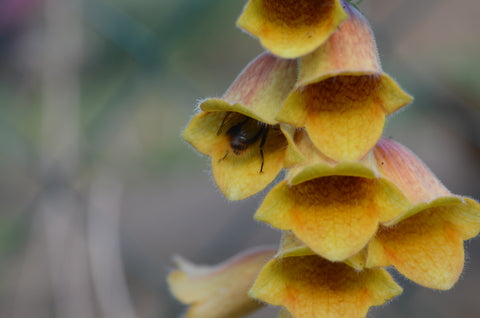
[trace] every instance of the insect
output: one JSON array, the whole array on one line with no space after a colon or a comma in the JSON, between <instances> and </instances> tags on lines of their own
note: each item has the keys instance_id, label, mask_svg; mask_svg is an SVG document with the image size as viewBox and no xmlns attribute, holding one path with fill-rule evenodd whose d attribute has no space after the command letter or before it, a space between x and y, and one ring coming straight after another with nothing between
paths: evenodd
<instances>
[{"instance_id":1,"label":"insect","mask_svg":"<svg viewBox=\"0 0 480 318\"><path fill-rule=\"evenodd\" d=\"M235 155L239 155L260 140L259 146L259 150L261 158L261 162L260 173L263 173L264 161L264 153L263 149L269 129L269 125L246 116L244 119L228 128L225 133L229 138L230 146ZM217 136L221 135L225 127L227 119L234 113L230 113L226 114L220 127L217 132ZM229 153L227 149L225 156L218 161L220 161L225 159Z\"/></svg>"}]
</instances>

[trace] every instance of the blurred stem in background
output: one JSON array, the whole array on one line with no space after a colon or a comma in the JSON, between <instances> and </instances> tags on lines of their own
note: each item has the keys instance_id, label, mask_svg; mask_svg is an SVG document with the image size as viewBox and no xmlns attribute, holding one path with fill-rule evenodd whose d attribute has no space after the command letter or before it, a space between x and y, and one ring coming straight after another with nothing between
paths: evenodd
<instances>
[{"instance_id":1,"label":"blurred stem in background","mask_svg":"<svg viewBox=\"0 0 480 318\"><path fill-rule=\"evenodd\" d=\"M66 1L59 0L46 0L44 3L45 25L40 57L40 73L42 94L41 135L40 149L43 189L39 207L45 234L53 300L53 314L58 317L87 318L94 317L93 305L90 293L90 283L86 257L86 242L83 212L72 186L79 168L80 139L79 134L80 81L79 74L84 52L82 17L83 8L80 0L72 4L76 7L74 12Z\"/></svg>"},{"instance_id":2,"label":"blurred stem in background","mask_svg":"<svg viewBox=\"0 0 480 318\"><path fill-rule=\"evenodd\" d=\"M123 187L122 182L115 177L116 173L110 173L104 168L95 173L90 186L89 200L87 217L88 221L88 244L90 265L95 293L103 317L110 318L132 318L136 317L127 286L123 265L120 242L120 215Z\"/></svg>"},{"instance_id":3,"label":"blurred stem in background","mask_svg":"<svg viewBox=\"0 0 480 318\"><path fill-rule=\"evenodd\" d=\"M54 316L59 317L85 318L96 317L93 299L97 300L102 317L134 318L135 314L131 305L124 275L120 249L118 220L122 191L120 181L108 179L101 170L93 174L87 214L85 212L85 204L81 204L73 185L79 174L80 134L79 122L80 92L80 72L83 62L83 3L79 1L69 3L62 0L46 0L45 5L45 36L43 44L43 62L40 68L43 92L41 153L42 165L42 179L46 183L39 208L43 221L49 260ZM92 289L97 297L93 298Z\"/></svg>"}]
</instances>

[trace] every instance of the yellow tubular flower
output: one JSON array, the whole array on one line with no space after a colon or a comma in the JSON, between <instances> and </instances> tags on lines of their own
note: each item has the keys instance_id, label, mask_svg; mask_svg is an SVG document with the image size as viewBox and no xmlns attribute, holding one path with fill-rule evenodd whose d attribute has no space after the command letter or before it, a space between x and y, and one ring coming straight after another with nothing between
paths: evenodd
<instances>
[{"instance_id":1,"label":"yellow tubular flower","mask_svg":"<svg viewBox=\"0 0 480 318\"><path fill-rule=\"evenodd\" d=\"M345 9L350 16L329 39L313 53L299 59L299 77L294 90L289 96L277 116L277 120L298 127L305 127L316 147L325 155L337 161L356 160L364 156L376 143L381 136L386 116L411 102L412 98L401 89L381 68L372 31L368 23L362 15L346 1Z\"/></svg>"},{"instance_id":2,"label":"yellow tubular flower","mask_svg":"<svg viewBox=\"0 0 480 318\"><path fill-rule=\"evenodd\" d=\"M405 201L394 187L382 180L357 177L341 176L328 176L314 179L290 187L286 181L281 182L270 191L255 214L255 219L262 221L282 230L291 230L316 253L331 261L342 261L359 252L368 242L376 232L379 224L383 220L392 218L404 212L403 204L397 204L396 199L401 202Z\"/></svg>"},{"instance_id":3,"label":"yellow tubular flower","mask_svg":"<svg viewBox=\"0 0 480 318\"><path fill-rule=\"evenodd\" d=\"M286 266L284 273L273 272L268 263L263 269L249 294L262 300L272 304L284 306L280 311L278 318L308 317L364 317L369 306L381 305L395 296L400 294L402 290L383 269L376 273L368 271L361 272L364 268L351 265L349 260L344 263L331 263L319 257L292 233L287 231L283 233L278 254L270 263L280 263L289 258L293 264L307 260L305 270L299 270L300 274L301 279L293 284L290 280L296 280L297 273L294 266ZM276 290L274 285L266 290L260 285L263 279L265 284L268 279L275 281L277 285L282 285L283 290ZM268 295L272 288L277 295ZM345 302L345 296L350 297L349 301ZM337 273L332 276L330 271ZM308 285L300 288L298 285ZM317 290L311 294L311 289ZM268 275L273 275L269 279ZM290 309L291 313L286 308Z\"/></svg>"},{"instance_id":4,"label":"yellow tubular flower","mask_svg":"<svg viewBox=\"0 0 480 318\"><path fill-rule=\"evenodd\" d=\"M193 117L183 133L183 138L194 146L198 151L211 157L213 176L218 186L227 198L231 200L239 200L250 196L262 190L278 175L283 166L286 144L286 140L274 118L280 106L292 88L296 79L296 62L292 60L282 60L267 53L263 53L248 65L245 69L237 78L224 95L222 99L207 99L200 104L201 111Z\"/></svg>"},{"instance_id":5,"label":"yellow tubular flower","mask_svg":"<svg viewBox=\"0 0 480 318\"><path fill-rule=\"evenodd\" d=\"M404 147L388 139L382 139L374 150L381 175L391 180L413 204L407 213L381 227L375 237L368 246L367 267L393 266L406 277L419 284L430 288L446 290L452 287L458 279L463 269L464 261L464 254L463 241L472 238L480 232L480 205L473 200L452 195L438 180L428 168L412 153Z\"/></svg>"},{"instance_id":6,"label":"yellow tubular flower","mask_svg":"<svg viewBox=\"0 0 480 318\"><path fill-rule=\"evenodd\" d=\"M242 14L237 21L237 25L254 36L258 37L263 46L274 54L284 58L295 58L309 53L322 44L338 27L348 17L342 7L342 1L338 0L319 0L315 1L305 0L250 0L247 4Z\"/></svg>"},{"instance_id":7,"label":"yellow tubular flower","mask_svg":"<svg viewBox=\"0 0 480 318\"><path fill-rule=\"evenodd\" d=\"M410 217L391 227L381 227L374 239L369 243L366 267L372 268L377 267L394 266L402 275L423 286L435 289L446 290L452 288L459 278L464 266L464 252L463 241L472 238L480 232L480 204L470 199L465 199L465 203L427 209Z\"/></svg>"},{"instance_id":8,"label":"yellow tubular flower","mask_svg":"<svg viewBox=\"0 0 480 318\"><path fill-rule=\"evenodd\" d=\"M290 169L286 180L275 186L267 195L255 215L255 219L265 222L281 230L292 230L294 234L316 253L331 261L342 261L353 256L363 248L376 232L379 224L400 218L408 210L409 202L393 183L385 179L376 177L373 154L357 162L337 163L324 159L312 144L307 135L301 130L296 130L294 136L286 132L289 143L289 152L299 152L305 160Z\"/></svg>"},{"instance_id":9,"label":"yellow tubular flower","mask_svg":"<svg viewBox=\"0 0 480 318\"><path fill-rule=\"evenodd\" d=\"M365 317L370 307L381 305L402 292L401 287L397 285L385 269L367 269L360 272L343 263L333 263L316 255L285 257L280 253L264 266L249 293L250 296L273 305L285 307L281 312L280 317L310 318L314 317L331 318L361 318Z\"/></svg>"},{"instance_id":10,"label":"yellow tubular flower","mask_svg":"<svg viewBox=\"0 0 480 318\"><path fill-rule=\"evenodd\" d=\"M172 294L180 301L191 306L188 311L186 317L191 318L230 318L241 317L261 307L261 303L248 297L247 293L261 268L275 253L277 249L267 248L258 248L248 250L216 266L196 266L178 258L177 262L179 269L169 273L168 281Z\"/></svg>"}]
</instances>

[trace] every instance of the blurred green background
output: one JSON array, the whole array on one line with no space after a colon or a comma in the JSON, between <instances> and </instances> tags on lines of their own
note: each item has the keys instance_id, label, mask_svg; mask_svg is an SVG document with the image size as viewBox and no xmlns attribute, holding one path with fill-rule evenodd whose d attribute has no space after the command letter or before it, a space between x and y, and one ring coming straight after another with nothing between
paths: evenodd
<instances>
[{"instance_id":1,"label":"blurred green background","mask_svg":"<svg viewBox=\"0 0 480 318\"><path fill-rule=\"evenodd\" d=\"M246 64L263 50L256 40L234 27L245 1L195 0L82 0L2 0L0 4L0 272L0 317L56 317L60 318L121 317L177 317L185 310L168 293L164 278L172 267L171 256L178 253L197 263L214 264L248 247L260 244L277 244L279 232L251 220L263 194L241 202L227 203L216 188L209 174L209 162L181 140L180 133L192 115L199 99L221 95ZM477 0L396 0L392 1L366 0L359 6L372 24L385 70L416 98L413 105L388 118L385 134L407 145L423 159L452 192L480 198L480 43L478 35L480 4ZM418 287L397 275L397 279L406 292L387 306L373 309L370 317L480 317L480 242L475 240L467 243L468 257L463 277L453 290L440 293ZM275 309L265 309L251 317L275 317Z\"/></svg>"}]
</instances>

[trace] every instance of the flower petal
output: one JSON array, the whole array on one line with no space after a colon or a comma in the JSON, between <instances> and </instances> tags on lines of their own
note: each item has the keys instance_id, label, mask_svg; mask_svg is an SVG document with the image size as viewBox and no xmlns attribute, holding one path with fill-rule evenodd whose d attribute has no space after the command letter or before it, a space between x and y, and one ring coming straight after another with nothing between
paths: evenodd
<instances>
[{"instance_id":1,"label":"flower petal","mask_svg":"<svg viewBox=\"0 0 480 318\"><path fill-rule=\"evenodd\" d=\"M378 143L374 151L381 173L403 190L406 195L413 202L427 202L438 197L445 196L450 196L451 194L441 183L421 160L414 154L405 147L390 139L382 138Z\"/></svg>"},{"instance_id":2,"label":"flower petal","mask_svg":"<svg viewBox=\"0 0 480 318\"><path fill-rule=\"evenodd\" d=\"M364 248L358 253L352 256L343 262L358 271L362 270L365 268L368 252L367 248Z\"/></svg>"},{"instance_id":3,"label":"flower petal","mask_svg":"<svg viewBox=\"0 0 480 318\"><path fill-rule=\"evenodd\" d=\"M288 145L285 157L285 165L289 170L289 184L294 185L317 178L325 176L337 175L354 176L369 178L373 178L377 176L376 163L373 153L369 153L360 160L354 161L347 161L337 162L327 157L318 150L313 143L304 129L289 129L281 128L287 140Z\"/></svg>"},{"instance_id":4,"label":"flower petal","mask_svg":"<svg viewBox=\"0 0 480 318\"><path fill-rule=\"evenodd\" d=\"M216 99L208 99L199 106L205 111L235 111L269 124L276 124L275 117L280 107L292 89L295 83L297 75L297 64L295 60L288 60L280 59L266 52L261 54L245 67L228 89L222 98L224 101Z\"/></svg>"},{"instance_id":5,"label":"flower petal","mask_svg":"<svg viewBox=\"0 0 480 318\"><path fill-rule=\"evenodd\" d=\"M393 265L402 274L413 281L426 287L445 290L451 288L458 279L462 271L464 262L464 253L462 235L451 223L446 222L432 211L425 211L401 222L390 228L382 228L369 245L367 262L366 267L373 267Z\"/></svg>"},{"instance_id":6,"label":"flower petal","mask_svg":"<svg viewBox=\"0 0 480 318\"><path fill-rule=\"evenodd\" d=\"M275 258L268 262L263 268L249 293L250 296L271 304L286 307L293 317L300 318L320 317L325 318L337 318L341 317L355 318L365 317L370 306L379 306L403 291L385 270L381 269L357 271L343 263L333 263L316 256L304 256L300 257Z\"/></svg>"},{"instance_id":7,"label":"flower petal","mask_svg":"<svg viewBox=\"0 0 480 318\"><path fill-rule=\"evenodd\" d=\"M275 254L275 249L267 248L257 248L248 250L216 266L199 266L193 265L181 259L177 259L177 263L180 269L170 273L168 277L168 282L171 291L176 298L185 304L191 305L189 310L187 316L191 318L221 318L240 317L260 308L261 304L253 300L247 296L247 292L261 268L269 258Z\"/></svg>"},{"instance_id":8,"label":"flower petal","mask_svg":"<svg viewBox=\"0 0 480 318\"><path fill-rule=\"evenodd\" d=\"M339 176L330 176L316 179L293 186L288 186L287 181L283 181L271 190L255 214L255 219L262 221L282 230L292 230L295 235L317 254L332 261L342 261L359 252L368 242L375 233L380 219L386 218L383 214L388 214L394 217L403 212L404 204L397 205L395 201L391 202L384 202L385 197L377 193L390 192L381 188L387 186L377 179Z\"/></svg>"},{"instance_id":9,"label":"flower petal","mask_svg":"<svg viewBox=\"0 0 480 318\"><path fill-rule=\"evenodd\" d=\"M221 126L223 120L227 113L225 112L199 112L193 117L188 125L182 133L182 138L193 146L200 153L208 155L219 148L225 148L225 138L219 138L217 133Z\"/></svg>"},{"instance_id":10,"label":"flower petal","mask_svg":"<svg viewBox=\"0 0 480 318\"><path fill-rule=\"evenodd\" d=\"M317 255L308 246L295 236L294 232L288 231L283 231L279 250L276 257L279 258L301 256L308 256ZM358 271L363 270L365 266L367 255L367 248L364 248L358 253L352 256L344 261L343 262Z\"/></svg>"},{"instance_id":11,"label":"flower petal","mask_svg":"<svg viewBox=\"0 0 480 318\"><path fill-rule=\"evenodd\" d=\"M449 206L442 207L437 209L439 213L443 214L443 218L454 225L460 232L462 236L463 240L471 239L478 235L480 231L480 204L477 202L469 198L464 198L465 203L456 205L453 208Z\"/></svg>"},{"instance_id":12,"label":"flower petal","mask_svg":"<svg viewBox=\"0 0 480 318\"><path fill-rule=\"evenodd\" d=\"M249 119L249 129L254 129L253 134L261 133L266 136L260 135L252 142L246 144L246 149L239 151L232 149L232 137L225 133L218 134L223 124L229 127L248 118L238 113L229 113L222 111L213 111L211 112L201 112L194 116L182 135L185 140L193 145L198 151L211 157L212 172L214 179L222 193L230 200L240 200L250 196L262 190L274 180L283 167L286 144L286 140L278 126L268 126L263 132L257 131L255 119Z\"/></svg>"},{"instance_id":13,"label":"flower petal","mask_svg":"<svg viewBox=\"0 0 480 318\"><path fill-rule=\"evenodd\" d=\"M385 114L381 105L371 100L362 93L370 91L370 87L361 87L365 84L369 85L364 77L341 77L334 81L326 80L318 85L311 85L302 92L303 96L309 96L305 102L309 104L309 113L305 123L305 127L314 144L321 152L337 161L354 160L361 158L373 147L381 136L385 120ZM344 87L350 94L344 94L335 92L336 85Z\"/></svg>"},{"instance_id":14,"label":"flower petal","mask_svg":"<svg viewBox=\"0 0 480 318\"><path fill-rule=\"evenodd\" d=\"M327 156L337 161L350 160L356 160L362 157L376 144L382 133L385 120L385 104L391 102L384 98L392 94L384 91L383 76L365 76L340 76L332 77L317 83L301 87L291 93L276 117L278 121L290 124L297 127L305 127L310 137L317 148ZM406 105L402 101L396 105Z\"/></svg>"},{"instance_id":15,"label":"flower petal","mask_svg":"<svg viewBox=\"0 0 480 318\"><path fill-rule=\"evenodd\" d=\"M295 236L293 232L289 231L282 232L282 236L279 250L277 254L278 258L298 256L307 256L316 255L311 249Z\"/></svg>"},{"instance_id":16,"label":"flower petal","mask_svg":"<svg viewBox=\"0 0 480 318\"><path fill-rule=\"evenodd\" d=\"M237 22L237 25L251 34L259 38L262 45L268 50L275 54L284 58L295 58L306 54L312 51L319 46L335 31L342 21L346 19L347 15L343 9L341 1L337 0L321 0L317 1L295 0L250 0L247 4Z\"/></svg>"},{"instance_id":17,"label":"flower petal","mask_svg":"<svg viewBox=\"0 0 480 318\"><path fill-rule=\"evenodd\" d=\"M399 218L389 223L391 225L422 211L429 208L460 203L462 199L448 191L423 162L418 157L405 147L392 140L383 138L379 141L374 150L374 153L380 175L394 184L410 202L411 206L408 212L404 214Z\"/></svg>"},{"instance_id":18,"label":"flower petal","mask_svg":"<svg viewBox=\"0 0 480 318\"><path fill-rule=\"evenodd\" d=\"M330 77L340 75L380 75L382 71L373 33L368 22L360 12L353 7L350 3L346 2L345 9L348 13L349 17L327 41L315 51L299 59L299 77L297 83L297 87L303 86L324 80Z\"/></svg>"},{"instance_id":19,"label":"flower petal","mask_svg":"<svg viewBox=\"0 0 480 318\"><path fill-rule=\"evenodd\" d=\"M265 145L262 147L264 156L263 161L260 152L259 145L248 150L244 154L238 155L230 152L225 158L225 152L212 155L212 170L213 176L219 188L226 197L230 200L241 200L253 195L262 190L274 180L283 167L284 154L285 150L285 140L279 131L274 131L272 128L267 134Z\"/></svg>"},{"instance_id":20,"label":"flower petal","mask_svg":"<svg viewBox=\"0 0 480 318\"><path fill-rule=\"evenodd\" d=\"M466 202L453 205L430 208L410 217L391 227L382 227L368 247L367 267L387 266L394 265L400 273L419 284L430 288L446 290L452 287L458 279L462 271L464 262L464 255L463 240L469 239L477 235L480 231L480 204L470 199L466 199Z\"/></svg>"}]
</instances>

